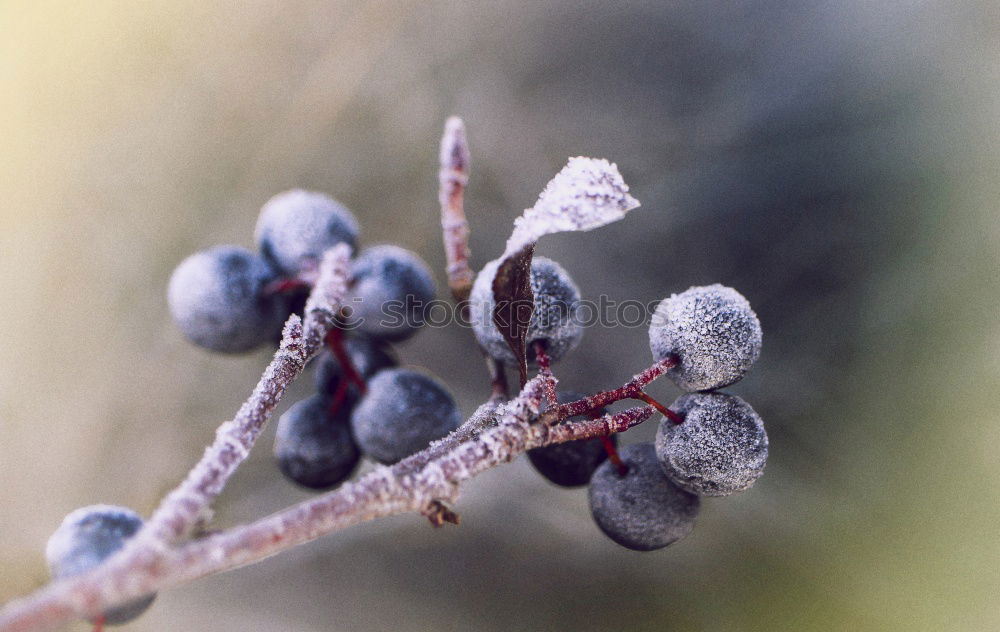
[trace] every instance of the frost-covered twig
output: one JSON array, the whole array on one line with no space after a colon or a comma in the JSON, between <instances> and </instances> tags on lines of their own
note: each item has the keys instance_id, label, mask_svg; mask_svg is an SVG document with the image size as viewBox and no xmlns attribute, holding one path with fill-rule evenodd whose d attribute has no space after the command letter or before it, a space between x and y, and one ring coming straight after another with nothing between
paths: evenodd
<instances>
[{"instance_id":1,"label":"frost-covered twig","mask_svg":"<svg viewBox=\"0 0 1000 632\"><path fill-rule=\"evenodd\" d=\"M99 605L117 602L120 595L163 574L160 568L165 555L175 550L171 545L184 541L198 525L209 517L212 502L218 497L230 477L247 456L288 386L303 370L306 364L320 349L344 300L348 281L350 248L342 243L326 252L319 268L317 282L307 301L304 320L296 315L290 317L284 328L279 348L251 394L233 419L224 423L217 429L215 439L181 484L166 496L145 526L121 551L91 573L54 583L33 598L10 604L0 616L0 629L27 630L60 623L76 616L95 614L104 608Z\"/></svg>"},{"instance_id":2,"label":"frost-covered twig","mask_svg":"<svg viewBox=\"0 0 1000 632\"><path fill-rule=\"evenodd\" d=\"M125 558L117 556L93 572L56 583L24 601L12 604L0 617L0 631L33 630L61 623L75 616L90 616L114 604L200 577L251 563L328 533L378 517L409 512L422 512L434 503L455 501L460 484L487 469L509 461L529 448L623 431L653 415L653 408L632 409L614 416L551 427L535 423L542 394L541 377L529 382L518 398L503 406L495 427L479 433L474 431L465 442L443 441L391 467L382 467L336 491L300 504L264 519L173 548L164 547L141 550L141 554ZM487 404L456 433L471 429L494 414L495 407ZM441 444L451 446L442 452ZM429 460L426 453L438 455Z\"/></svg>"},{"instance_id":3,"label":"frost-covered twig","mask_svg":"<svg viewBox=\"0 0 1000 632\"><path fill-rule=\"evenodd\" d=\"M447 262L447 274L449 287L454 298L462 307L463 316L467 316L467 303L473 282L474 275L469 263L470 253L468 243L469 231L464 209L464 193L467 182L470 157L463 120L457 117L450 117L446 122L440 146L439 196L445 253Z\"/></svg>"},{"instance_id":4,"label":"frost-covered twig","mask_svg":"<svg viewBox=\"0 0 1000 632\"><path fill-rule=\"evenodd\" d=\"M246 565L335 531L380 517L410 512L425 513L439 505L456 501L461 483L532 448L622 432L650 418L656 411L649 405L594 419L562 423L565 418L553 417L556 407L540 418L539 409L544 396L545 378L539 375L528 382L516 398L504 404L486 403L454 433L391 467L381 466L367 475L343 487L260 520L185 543L128 547L91 572L57 581L30 596L8 604L0 614L0 632L24 632L50 628L78 617L88 617L134 598L202 577Z\"/></svg>"},{"instance_id":5,"label":"frost-covered twig","mask_svg":"<svg viewBox=\"0 0 1000 632\"><path fill-rule=\"evenodd\" d=\"M165 497L144 528L134 540L134 547L141 547L155 541L171 542L185 537L199 522L207 517L211 504L221 491L229 478L248 454L289 384L301 373L307 363L322 347L325 336L333 325L337 312L343 303L347 285L350 250L346 244L340 244L326 253L320 266L318 280L306 304L303 321L296 315L291 316L285 326L279 348L253 391L234 418L218 427L214 442L206 450L201 460L178 487Z\"/></svg>"}]
</instances>

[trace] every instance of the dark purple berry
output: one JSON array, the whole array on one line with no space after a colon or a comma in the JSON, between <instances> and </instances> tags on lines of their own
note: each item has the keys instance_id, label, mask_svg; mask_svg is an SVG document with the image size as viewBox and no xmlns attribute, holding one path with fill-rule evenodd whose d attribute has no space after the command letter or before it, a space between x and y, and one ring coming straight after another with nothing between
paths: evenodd
<instances>
[{"instance_id":1,"label":"dark purple berry","mask_svg":"<svg viewBox=\"0 0 1000 632\"><path fill-rule=\"evenodd\" d=\"M336 486L351 476L360 460L360 452L351 434L349 420L349 407L341 407L335 414L331 414L329 399L316 395L295 403L279 418L274 448L275 456L282 472L291 480L305 487L316 489L326 489Z\"/></svg>"},{"instance_id":2,"label":"dark purple berry","mask_svg":"<svg viewBox=\"0 0 1000 632\"><path fill-rule=\"evenodd\" d=\"M352 286L345 310L350 312L345 327L362 335L392 341L399 341L409 337L424 323L424 314L435 297L436 291L433 277L425 262L415 253L393 245L382 245L365 249L352 264Z\"/></svg>"},{"instance_id":3,"label":"dark purple berry","mask_svg":"<svg viewBox=\"0 0 1000 632\"><path fill-rule=\"evenodd\" d=\"M552 361L557 361L578 344L584 332L577 313L580 300L580 292L567 271L557 263L544 257L534 257L531 265L530 282L534 297L532 315L528 325L526 340L529 363L534 361L534 342L545 343L546 351ZM516 365L517 361L492 318L495 304L492 285L500 260L494 260L485 265L477 277L470 295L470 316L477 341L488 355L509 365Z\"/></svg>"},{"instance_id":4,"label":"dark purple berry","mask_svg":"<svg viewBox=\"0 0 1000 632\"><path fill-rule=\"evenodd\" d=\"M46 546L46 557L52 577L58 579L74 576L88 571L101 564L104 560L123 547L126 540L137 534L143 523L142 518L128 508L108 505L94 505L78 509L67 515L60 526L50 537ZM155 598L155 594L139 598L121 606L105 611L102 615L108 625L120 625L135 619L149 607Z\"/></svg>"},{"instance_id":5,"label":"dark purple berry","mask_svg":"<svg viewBox=\"0 0 1000 632\"><path fill-rule=\"evenodd\" d=\"M627 548L640 551L647 551L662 548L686 536L692 530L699 507L699 498L674 485L665 475L657 459L653 445L649 443L628 445L619 452L627 471L623 476L612 462L607 461L596 470L590 482L589 498L592 515L597 525L610 539Z\"/></svg>"},{"instance_id":6,"label":"dark purple berry","mask_svg":"<svg viewBox=\"0 0 1000 632\"><path fill-rule=\"evenodd\" d=\"M433 441L443 437L459 426L461 420L459 411L452 397L439 381L422 372L404 368L380 370L368 383L368 390L351 414L351 425L359 446L366 455L381 463L388 464L394 463L426 447Z\"/></svg>"},{"instance_id":7,"label":"dark purple berry","mask_svg":"<svg viewBox=\"0 0 1000 632\"><path fill-rule=\"evenodd\" d=\"M316 270L324 252L338 243L347 243L354 249L358 234L358 224L352 213L338 202L322 193L294 189L275 195L262 207L256 228L256 240L262 256L283 275L293 277L301 273Z\"/></svg>"},{"instance_id":8,"label":"dark purple berry","mask_svg":"<svg viewBox=\"0 0 1000 632\"><path fill-rule=\"evenodd\" d=\"M657 362L671 356L677 357L678 364L666 373L682 390L691 392L718 389L739 381L757 359L761 351L762 335L759 320L746 299L734 289L717 284L703 287L693 287L680 294L673 295L660 302L653 316L649 331L650 347Z\"/></svg>"},{"instance_id":9,"label":"dark purple berry","mask_svg":"<svg viewBox=\"0 0 1000 632\"><path fill-rule=\"evenodd\" d=\"M173 272L168 289L168 304L173 320L186 337L199 346L215 351L231 353L245 352L273 340L280 332L288 313L285 298L279 295L265 293L265 286L275 278L273 270L263 259L238 246L218 246L194 254L185 259Z\"/></svg>"}]
</instances>

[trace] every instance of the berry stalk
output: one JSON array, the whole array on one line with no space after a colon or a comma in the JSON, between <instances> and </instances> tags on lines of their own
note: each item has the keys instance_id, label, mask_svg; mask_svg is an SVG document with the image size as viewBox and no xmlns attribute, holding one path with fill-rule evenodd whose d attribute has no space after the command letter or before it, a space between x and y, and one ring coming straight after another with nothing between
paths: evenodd
<instances>
[{"instance_id":1,"label":"berry stalk","mask_svg":"<svg viewBox=\"0 0 1000 632\"><path fill-rule=\"evenodd\" d=\"M544 341L539 340L533 342L533 349L534 349L539 369L539 374L544 380L545 400L550 406L557 403L556 380L551 369L551 359L547 353L546 349L546 345Z\"/></svg>"},{"instance_id":2,"label":"berry stalk","mask_svg":"<svg viewBox=\"0 0 1000 632\"><path fill-rule=\"evenodd\" d=\"M558 406L552 416L562 419L585 414L591 411L625 399L638 399L652 404L659 410L662 406L643 392L643 388L656 379L662 376L670 369L677 365L677 356L668 356L635 376L622 386L614 390L604 391L583 399Z\"/></svg>"},{"instance_id":3,"label":"berry stalk","mask_svg":"<svg viewBox=\"0 0 1000 632\"><path fill-rule=\"evenodd\" d=\"M627 467L621 458L614 443L609 436L601 437L602 443L610 461L614 465L620 476L625 476L628 471Z\"/></svg>"},{"instance_id":4,"label":"berry stalk","mask_svg":"<svg viewBox=\"0 0 1000 632\"><path fill-rule=\"evenodd\" d=\"M510 397L509 390L509 386L505 369L503 363L485 354L484 355L491 378L491 396L490 401L500 402L505 401Z\"/></svg>"},{"instance_id":5,"label":"berry stalk","mask_svg":"<svg viewBox=\"0 0 1000 632\"><path fill-rule=\"evenodd\" d=\"M367 387L366 381L360 374L351 359L344 345L344 333L342 329L333 326L326 335L325 340L326 345L330 350L338 361L347 381L353 382L362 394L366 393Z\"/></svg>"},{"instance_id":6,"label":"berry stalk","mask_svg":"<svg viewBox=\"0 0 1000 632\"><path fill-rule=\"evenodd\" d=\"M310 288L311 284L301 278L279 278L265 285L262 292L264 296L289 292L301 289Z\"/></svg>"}]
</instances>

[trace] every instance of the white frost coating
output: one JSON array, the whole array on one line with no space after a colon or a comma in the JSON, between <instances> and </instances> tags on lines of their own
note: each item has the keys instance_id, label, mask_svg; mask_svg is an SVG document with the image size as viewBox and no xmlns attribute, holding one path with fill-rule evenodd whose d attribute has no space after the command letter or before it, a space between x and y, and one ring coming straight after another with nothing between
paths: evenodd
<instances>
[{"instance_id":1,"label":"white frost coating","mask_svg":"<svg viewBox=\"0 0 1000 632\"><path fill-rule=\"evenodd\" d=\"M622 219L628 211L638 207L640 203L628 193L629 189L615 165L606 160L575 156L547 185L532 208L528 209L517 219L511 236L508 240L502 260L507 259L544 235L572 231L588 231Z\"/></svg>"},{"instance_id":2,"label":"white frost coating","mask_svg":"<svg viewBox=\"0 0 1000 632\"><path fill-rule=\"evenodd\" d=\"M205 450L209 453L213 447L217 450L223 450L227 448L231 450L239 461L245 460L249 453L244 443L235 436L220 436L217 444Z\"/></svg>"},{"instance_id":3,"label":"white frost coating","mask_svg":"<svg viewBox=\"0 0 1000 632\"><path fill-rule=\"evenodd\" d=\"M545 445L552 431L536 422L545 383L543 375L532 378L514 399L504 404L487 403L463 426L466 431L451 435L462 440L441 453L413 455L414 462L376 467L372 472L338 489L252 523L182 543L168 542L153 533L143 538L140 531L112 560L84 576L55 583L0 610L0 629L22 630L33 621L55 626L74 616L91 616L101 610L177 584L252 563L325 534L380 517L414 511L438 511L429 502L457 498L462 483L532 447ZM584 431L589 436L606 431L591 420L569 423L588 426L589 430L564 426L555 439L562 442ZM165 516L187 524L190 508L184 507L179 514ZM495 426L478 427L493 421Z\"/></svg>"},{"instance_id":4,"label":"white frost coating","mask_svg":"<svg viewBox=\"0 0 1000 632\"><path fill-rule=\"evenodd\" d=\"M428 464L418 478L420 485L414 488L414 492L425 496L429 501L434 499L448 501L452 501L457 497L458 489L456 485L448 479L441 464L437 462L433 462Z\"/></svg>"},{"instance_id":5,"label":"white frost coating","mask_svg":"<svg viewBox=\"0 0 1000 632\"><path fill-rule=\"evenodd\" d=\"M317 283L307 300L304 311L307 323L304 327L308 329L316 313L331 312L336 312L344 302L346 294L349 275L349 260L351 249L347 244L341 243L327 250L322 256L319 267L319 277L322 281Z\"/></svg>"}]
</instances>

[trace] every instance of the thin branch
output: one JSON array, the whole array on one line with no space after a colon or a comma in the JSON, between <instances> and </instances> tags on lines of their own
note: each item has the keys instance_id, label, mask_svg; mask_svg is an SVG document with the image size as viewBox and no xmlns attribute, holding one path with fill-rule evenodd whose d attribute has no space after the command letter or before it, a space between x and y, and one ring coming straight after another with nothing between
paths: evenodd
<instances>
[{"instance_id":1,"label":"thin branch","mask_svg":"<svg viewBox=\"0 0 1000 632\"><path fill-rule=\"evenodd\" d=\"M464 320L468 320L468 300L473 282L474 275L469 263L470 253L468 244L469 230L464 210L464 193L468 178L470 155L463 121L457 117L450 117L446 122L440 146L439 197L449 287L455 300L461 307L461 314Z\"/></svg>"},{"instance_id":2,"label":"thin branch","mask_svg":"<svg viewBox=\"0 0 1000 632\"><path fill-rule=\"evenodd\" d=\"M460 319L467 323L470 316L469 298L475 275L470 265L469 228L464 209L464 196L469 174L470 155L464 123L460 117L452 116L446 122L440 145L439 198L448 284L453 298L458 306ZM484 354L490 371L493 400L505 400L510 397L503 365Z\"/></svg>"},{"instance_id":3,"label":"thin branch","mask_svg":"<svg viewBox=\"0 0 1000 632\"><path fill-rule=\"evenodd\" d=\"M54 582L33 595L8 604L0 614L0 631L9 632L47 629L77 617L88 617L134 598L202 577L259 561L284 550L356 524L385 516L411 512L426 514L457 498L460 484L533 448L622 432L650 418L655 412L652 407L633 408L613 415L550 426L536 421L544 392L544 378L539 376L528 382L518 397L503 405L485 403L472 418L449 437L391 467L380 467L357 481L253 523L172 547L164 545L137 549L133 555L117 555L89 573ZM468 437L461 442L451 439L458 436Z\"/></svg>"},{"instance_id":4,"label":"thin branch","mask_svg":"<svg viewBox=\"0 0 1000 632\"><path fill-rule=\"evenodd\" d=\"M306 303L304 320L293 314L285 325L279 348L251 394L233 419L224 423L217 429L215 439L178 487L167 495L141 531L118 552L92 573L52 583L47 591L62 592L61 588L91 581L93 591L64 592L65 600L41 612L31 612L30 601L10 603L0 617L0 629L26 630L55 625L86 613L92 616L104 609L100 604L110 603L123 587L136 584L134 570L157 562L176 543L187 537L203 522L208 520L212 503L222 491L227 481L247 456L287 388L320 349L346 294L350 251L343 243L329 250L320 264L317 282Z\"/></svg>"},{"instance_id":5,"label":"thin branch","mask_svg":"<svg viewBox=\"0 0 1000 632\"><path fill-rule=\"evenodd\" d=\"M306 303L304 321L292 314L285 326L279 348L254 390L233 419L218 427L214 442L206 450L201 460L178 487L165 497L144 528L133 540L136 549L153 541L170 542L182 539L207 516L212 502L221 492L229 478L247 456L288 386L302 371L307 363L320 349L346 294L350 248L345 244L340 244L326 253L320 266L318 280Z\"/></svg>"}]
</instances>

